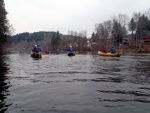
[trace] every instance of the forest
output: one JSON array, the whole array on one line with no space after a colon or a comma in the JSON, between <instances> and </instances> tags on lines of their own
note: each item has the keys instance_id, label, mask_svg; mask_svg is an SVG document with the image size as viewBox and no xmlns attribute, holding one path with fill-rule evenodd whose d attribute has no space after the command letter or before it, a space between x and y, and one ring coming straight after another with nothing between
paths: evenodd
<instances>
[{"instance_id":1,"label":"forest","mask_svg":"<svg viewBox=\"0 0 150 113\"><path fill-rule=\"evenodd\" d=\"M95 34L94 31L91 37L92 41L97 42L99 42L99 46L101 47L105 45L112 45L112 44L116 46L116 47L123 43L124 39L127 37L131 38L130 39L130 46L137 46L139 40L140 40L150 35L150 7L146 12L142 14L143 13L133 13L133 17L132 15L131 19L125 14L119 14L116 16L112 16L111 19L95 25Z\"/></svg>"},{"instance_id":2,"label":"forest","mask_svg":"<svg viewBox=\"0 0 150 113\"><path fill-rule=\"evenodd\" d=\"M27 32L19 33L20 34L11 35L11 29L13 28L9 23L6 17L7 13L5 9L5 5L3 0L1 0L0 13L1 20L0 23L1 24L0 29L0 47L2 51L2 44L3 46L6 41L8 45L4 47L12 48L16 45L20 43L25 42L24 46L29 47L27 48L32 48L33 45L37 43L41 43L42 48L51 51L55 51L59 49L66 49L71 45L78 51L88 51L90 50L95 51L99 50L105 45L109 46L114 45L117 47L121 44L123 44L124 40L126 37L130 38L130 47L133 46L135 47L138 46L138 41L150 35L150 6L144 13L138 12L133 13L132 17L130 18L125 14L120 14L111 16L110 19L100 23L96 23L93 30L93 33L91 33L91 37L87 39L87 31L85 30L78 32L72 30L68 30L68 34L66 35L63 34L58 31L40 31L31 33ZM22 46L18 46L18 50L22 48Z\"/></svg>"},{"instance_id":3,"label":"forest","mask_svg":"<svg viewBox=\"0 0 150 113\"><path fill-rule=\"evenodd\" d=\"M134 46L134 47L138 45L138 41L147 36L150 35L150 9L149 7L145 13L133 13L133 15L130 19L126 14L120 14L112 16L110 19L100 23L96 23L95 26L94 32L92 33L90 38L87 38L86 34L86 30L79 32L69 30L67 35L62 34L57 31L56 32L52 31L41 31L32 33L26 32L14 35L9 38L8 41L11 44L16 44L25 41L28 43L32 42L37 43L44 43L42 48L45 48L51 51L55 51L58 49L65 49L70 45L71 45L79 51L85 51L89 50L96 51L100 49L105 45L112 46L110 45L115 45L116 47L123 43L126 37L130 37L130 46ZM90 47L89 48L88 43L90 43Z\"/></svg>"},{"instance_id":4,"label":"forest","mask_svg":"<svg viewBox=\"0 0 150 113\"><path fill-rule=\"evenodd\" d=\"M50 51L56 51L58 49L64 49L64 50L68 48L71 44L76 50L86 50L87 40L85 33L86 32L80 32L78 35L77 33L72 31L68 31L68 35L64 35L60 33L58 32L60 31L53 32L52 30L51 32L39 31L40 32L36 32L32 33L26 32L14 35L9 37L8 40L8 45L17 45L17 44L22 42L26 42L26 46L33 46L34 44L39 43L41 44L42 48ZM32 45L31 45L28 43L32 43ZM28 47L30 48L32 47Z\"/></svg>"}]
</instances>

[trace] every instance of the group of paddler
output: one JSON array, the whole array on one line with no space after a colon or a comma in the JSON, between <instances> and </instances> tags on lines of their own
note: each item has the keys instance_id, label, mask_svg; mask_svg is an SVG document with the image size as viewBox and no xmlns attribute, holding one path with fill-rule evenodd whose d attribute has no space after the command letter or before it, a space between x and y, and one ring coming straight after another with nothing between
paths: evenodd
<instances>
[{"instance_id":1,"label":"group of paddler","mask_svg":"<svg viewBox=\"0 0 150 113\"><path fill-rule=\"evenodd\" d=\"M118 56L116 57L120 56L120 54L115 52L117 51L116 50L114 46L111 47L110 52L107 52L107 49L105 45L102 50L103 51L98 51L98 53L97 54L101 56ZM41 54L42 48L41 50L40 44L36 44L32 50L31 55L33 58L42 58L42 52ZM70 56L75 56L76 53L75 52L73 47L71 45L68 49L68 51L67 55Z\"/></svg>"},{"instance_id":2,"label":"group of paddler","mask_svg":"<svg viewBox=\"0 0 150 113\"><path fill-rule=\"evenodd\" d=\"M105 45L102 50L103 51L98 51L98 53L97 54L101 56L109 56L116 57L120 57L121 54L116 52L116 50L114 46L112 44L111 50L110 48L110 52L107 52L107 49Z\"/></svg>"},{"instance_id":3,"label":"group of paddler","mask_svg":"<svg viewBox=\"0 0 150 113\"><path fill-rule=\"evenodd\" d=\"M117 53L116 52L116 50L114 46L112 46L110 50L111 54ZM107 49L105 45L102 50L102 53L107 53Z\"/></svg>"},{"instance_id":4,"label":"group of paddler","mask_svg":"<svg viewBox=\"0 0 150 113\"><path fill-rule=\"evenodd\" d=\"M30 52L31 56L31 57L36 58L42 58L42 52L41 54L42 50L40 46L40 44L36 44L32 50L31 54ZM71 45L68 49L68 51L67 55L70 56L75 56L75 52L73 47Z\"/></svg>"}]
</instances>

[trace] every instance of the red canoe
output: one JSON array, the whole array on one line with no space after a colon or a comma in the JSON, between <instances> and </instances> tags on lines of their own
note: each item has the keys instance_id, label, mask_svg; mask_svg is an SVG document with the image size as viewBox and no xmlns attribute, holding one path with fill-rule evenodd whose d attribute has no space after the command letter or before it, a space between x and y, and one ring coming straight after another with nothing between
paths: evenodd
<instances>
[{"instance_id":1,"label":"red canoe","mask_svg":"<svg viewBox=\"0 0 150 113\"><path fill-rule=\"evenodd\" d=\"M47 51L43 52L46 54L50 54L51 53Z\"/></svg>"}]
</instances>

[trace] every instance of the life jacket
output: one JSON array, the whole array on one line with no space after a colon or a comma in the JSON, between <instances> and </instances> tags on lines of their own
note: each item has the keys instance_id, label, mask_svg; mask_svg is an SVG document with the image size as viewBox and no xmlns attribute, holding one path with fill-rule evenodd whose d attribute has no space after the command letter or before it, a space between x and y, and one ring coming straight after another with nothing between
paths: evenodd
<instances>
[{"instance_id":1,"label":"life jacket","mask_svg":"<svg viewBox=\"0 0 150 113\"><path fill-rule=\"evenodd\" d=\"M72 52L75 50L73 48L69 48L69 51Z\"/></svg>"},{"instance_id":2,"label":"life jacket","mask_svg":"<svg viewBox=\"0 0 150 113\"><path fill-rule=\"evenodd\" d=\"M38 53L39 51L38 47L35 47L34 50L34 52Z\"/></svg>"}]
</instances>

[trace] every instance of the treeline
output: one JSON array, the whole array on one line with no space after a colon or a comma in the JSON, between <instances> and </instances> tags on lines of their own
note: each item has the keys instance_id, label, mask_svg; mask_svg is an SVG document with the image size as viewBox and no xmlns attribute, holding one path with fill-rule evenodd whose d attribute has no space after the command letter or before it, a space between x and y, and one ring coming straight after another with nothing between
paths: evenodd
<instances>
[{"instance_id":1,"label":"treeline","mask_svg":"<svg viewBox=\"0 0 150 113\"><path fill-rule=\"evenodd\" d=\"M133 45L137 45L138 40L139 40L143 37L150 33L150 7L146 12L142 14L143 13L134 13L130 20L126 14L119 14L116 16L111 17L111 19L103 22L101 23L97 23L95 26L95 31L92 35L91 38L93 42L99 42L99 46L98 44L97 49L100 48L105 45L109 45L113 44L113 45L117 46L123 42L123 38L126 37L127 34L131 34L132 32L132 37Z\"/></svg>"},{"instance_id":2,"label":"treeline","mask_svg":"<svg viewBox=\"0 0 150 113\"><path fill-rule=\"evenodd\" d=\"M9 43L13 44L18 43L22 41L32 42L33 41L37 42L40 41L44 40L45 38L52 37L53 33L56 33L54 32L48 32L40 31L42 32L37 32L31 33L27 32L21 33L14 35L9 38Z\"/></svg>"},{"instance_id":3,"label":"treeline","mask_svg":"<svg viewBox=\"0 0 150 113\"><path fill-rule=\"evenodd\" d=\"M31 33L27 32L14 35L9 38L9 44L15 44L19 43L23 41L26 41L28 43L32 42L37 43L41 43L43 47L44 48L51 51L54 51L62 49L66 50L71 44L75 49L80 51L88 49L86 48L87 44L86 31L82 31L78 33L75 31L68 31L68 35L64 35L59 33L59 31L55 32L51 32L39 31L41 32L37 32Z\"/></svg>"}]
</instances>

